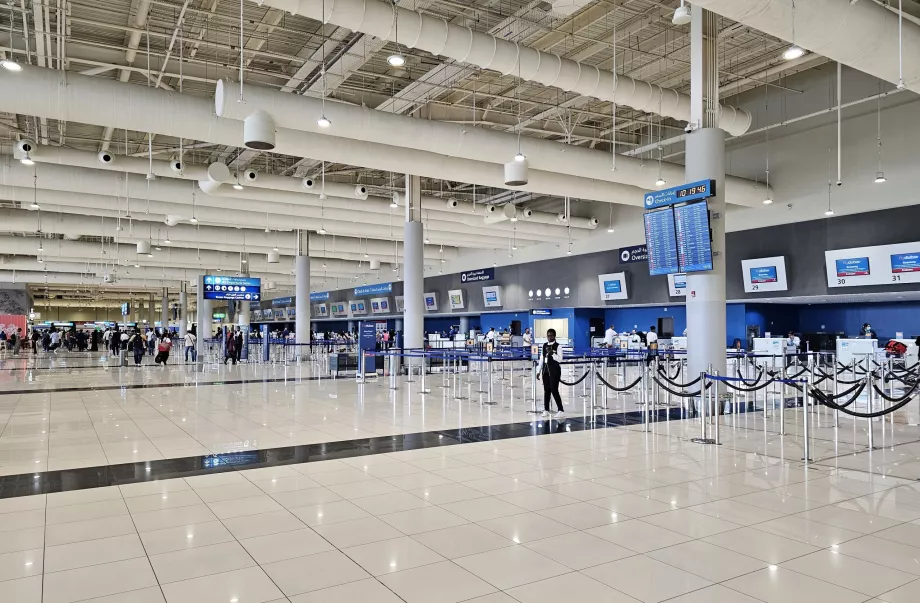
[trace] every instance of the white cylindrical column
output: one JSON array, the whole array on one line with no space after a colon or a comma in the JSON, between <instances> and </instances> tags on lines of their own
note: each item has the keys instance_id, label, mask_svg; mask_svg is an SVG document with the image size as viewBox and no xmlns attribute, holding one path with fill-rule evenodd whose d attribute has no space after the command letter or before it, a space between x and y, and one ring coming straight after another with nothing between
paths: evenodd
<instances>
[{"instance_id":1,"label":"white cylindrical column","mask_svg":"<svg viewBox=\"0 0 920 603\"><path fill-rule=\"evenodd\" d=\"M163 291L161 306L161 321L164 332L168 332L169 324L169 305L168 288L164 288Z\"/></svg>"},{"instance_id":2,"label":"white cylindrical column","mask_svg":"<svg viewBox=\"0 0 920 603\"><path fill-rule=\"evenodd\" d=\"M469 324L469 317L465 316L461 316L459 319L460 322L459 327L461 334L466 338L468 338L470 329Z\"/></svg>"},{"instance_id":3,"label":"white cylindrical column","mask_svg":"<svg viewBox=\"0 0 920 603\"><path fill-rule=\"evenodd\" d=\"M404 346L408 349L422 348L424 344L424 295L423 226L421 219L420 180L418 176L406 175L406 220L404 228Z\"/></svg>"},{"instance_id":4,"label":"white cylindrical column","mask_svg":"<svg viewBox=\"0 0 920 603\"><path fill-rule=\"evenodd\" d=\"M311 309L310 302L310 268L309 245L309 233L301 230L298 234L298 247L295 262L295 292L296 296L295 305L296 317L295 321L296 343L301 344L310 343L310 313Z\"/></svg>"},{"instance_id":5,"label":"white cylindrical column","mask_svg":"<svg viewBox=\"0 0 920 603\"><path fill-rule=\"evenodd\" d=\"M180 284L179 303L180 308L179 315L179 336L183 341L187 332L188 322L188 296L187 292L188 284L184 279Z\"/></svg>"},{"instance_id":6,"label":"white cylindrical column","mask_svg":"<svg viewBox=\"0 0 920 603\"><path fill-rule=\"evenodd\" d=\"M148 325L150 329L154 329L157 318L155 308L154 298L153 294L150 294L147 304L147 315ZM139 312L136 316L135 322L137 322L139 326L143 319L142 320L141 316Z\"/></svg>"},{"instance_id":7,"label":"white cylindrical column","mask_svg":"<svg viewBox=\"0 0 920 603\"><path fill-rule=\"evenodd\" d=\"M718 128L718 115L711 110L718 102L718 67L717 26L714 13L700 9L694 9L691 30L691 96L694 106L690 109L693 122L701 127L686 137L686 161L685 182L692 182L707 179L715 180L715 196L708 199L712 243L713 271L688 274L686 306L688 330L688 360L690 375L698 375L710 366L721 375L725 375L726 359L726 345L725 198L725 151L724 132Z\"/></svg>"}]
</instances>

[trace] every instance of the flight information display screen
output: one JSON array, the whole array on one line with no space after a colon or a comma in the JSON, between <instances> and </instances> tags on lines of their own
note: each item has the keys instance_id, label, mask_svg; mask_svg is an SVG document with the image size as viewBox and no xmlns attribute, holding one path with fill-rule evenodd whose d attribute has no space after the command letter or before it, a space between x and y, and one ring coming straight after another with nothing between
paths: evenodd
<instances>
[{"instance_id":1,"label":"flight information display screen","mask_svg":"<svg viewBox=\"0 0 920 603\"><path fill-rule=\"evenodd\" d=\"M713 264L708 205L705 201L674 206L674 217L676 232L679 267L679 272L696 272L713 270Z\"/></svg>"},{"instance_id":2,"label":"flight information display screen","mask_svg":"<svg viewBox=\"0 0 920 603\"><path fill-rule=\"evenodd\" d=\"M649 212L644 215L646 242L648 253L648 262L650 275L666 275L680 272L678 263L677 240L675 228L674 211L670 206L660 210Z\"/></svg>"}]
</instances>

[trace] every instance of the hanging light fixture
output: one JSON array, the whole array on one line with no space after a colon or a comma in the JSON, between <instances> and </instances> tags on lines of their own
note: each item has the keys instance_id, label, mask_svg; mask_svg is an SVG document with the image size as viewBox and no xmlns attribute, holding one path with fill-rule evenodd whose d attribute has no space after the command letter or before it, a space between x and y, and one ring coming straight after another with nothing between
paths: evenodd
<instances>
[{"instance_id":1,"label":"hanging light fixture","mask_svg":"<svg viewBox=\"0 0 920 603\"><path fill-rule=\"evenodd\" d=\"M12 58L5 58L0 61L0 65L6 70L12 72L22 72L22 66Z\"/></svg>"},{"instance_id":2,"label":"hanging light fixture","mask_svg":"<svg viewBox=\"0 0 920 603\"><path fill-rule=\"evenodd\" d=\"M190 223L195 224L199 223L198 222L198 218L193 215L190 219Z\"/></svg>"},{"instance_id":3,"label":"hanging light fixture","mask_svg":"<svg viewBox=\"0 0 920 603\"><path fill-rule=\"evenodd\" d=\"M317 121L317 125L322 128L328 128L331 126L332 122L325 115L321 115L321 116Z\"/></svg>"},{"instance_id":4,"label":"hanging light fixture","mask_svg":"<svg viewBox=\"0 0 920 603\"><path fill-rule=\"evenodd\" d=\"M887 179L882 169L882 152L881 129L880 99L881 95L881 81L879 78L878 83L879 92L877 96L877 142L878 166L874 181L876 183L885 183Z\"/></svg>"},{"instance_id":5,"label":"hanging light fixture","mask_svg":"<svg viewBox=\"0 0 920 603\"><path fill-rule=\"evenodd\" d=\"M692 20L690 7L685 5L685 0L681 0L680 6L675 9L672 19L672 24L679 26L689 24Z\"/></svg>"},{"instance_id":6,"label":"hanging light fixture","mask_svg":"<svg viewBox=\"0 0 920 603\"><path fill-rule=\"evenodd\" d=\"M402 67L406 62L405 57L399 53L398 30L398 10L396 6L396 0L394 0L393 3L394 31L395 35L394 36L396 43L396 52L387 57L387 63L393 67Z\"/></svg>"},{"instance_id":7,"label":"hanging light fixture","mask_svg":"<svg viewBox=\"0 0 920 603\"><path fill-rule=\"evenodd\" d=\"M21 164L30 167L35 165L35 163L28 152L25 152L23 156L20 160Z\"/></svg>"},{"instance_id":8,"label":"hanging light fixture","mask_svg":"<svg viewBox=\"0 0 920 603\"><path fill-rule=\"evenodd\" d=\"M792 45L785 50L782 55L783 59L788 61L800 58L806 54L806 50L802 48L795 43L795 0L792 0Z\"/></svg>"},{"instance_id":9,"label":"hanging light fixture","mask_svg":"<svg viewBox=\"0 0 920 603\"><path fill-rule=\"evenodd\" d=\"M613 204L610 204L609 214L609 218L607 232L609 233L613 233L614 231L613 214Z\"/></svg>"}]
</instances>

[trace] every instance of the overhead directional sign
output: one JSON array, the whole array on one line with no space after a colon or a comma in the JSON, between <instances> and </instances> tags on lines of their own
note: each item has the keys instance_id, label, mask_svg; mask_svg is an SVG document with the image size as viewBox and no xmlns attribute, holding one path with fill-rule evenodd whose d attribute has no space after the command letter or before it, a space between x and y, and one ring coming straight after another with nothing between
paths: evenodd
<instances>
[{"instance_id":1,"label":"overhead directional sign","mask_svg":"<svg viewBox=\"0 0 920 603\"><path fill-rule=\"evenodd\" d=\"M247 301L259 301L261 297L261 278L204 275L204 298L214 300Z\"/></svg>"},{"instance_id":2,"label":"overhead directional sign","mask_svg":"<svg viewBox=\"0 0 920 603\"><path fill-rule=\"evenodd\" d=\"M644 206L646 210L654 209L659 207L696 200L705 199L715 195L715 181L710 179L690 183L662 190L649 192L644 195Z\"/></svg>"},{"instance_id":3,"label":"overhead directional sign","mask_svg":"<svg viewBox=\"0 0 920 603\"><path fill-rule=\"evenodd\" d=\"M387 294L392 292L392 283L380 283L382 284L358 287L354 288L354 295L356 296L376 295L381 294Z\"/></svg>"},{"instance_id":4,"label":"overhead directional sign","mask_svg":"<svg viewBox=\"0 0 920 603\"><path fill-rule=\"evenodd\" d=\"M460 278L462 283L469 283L487 281L493 280L495 277L495 272L494 268L477 269L460 273Z\"/></svg>"}]
</instances>

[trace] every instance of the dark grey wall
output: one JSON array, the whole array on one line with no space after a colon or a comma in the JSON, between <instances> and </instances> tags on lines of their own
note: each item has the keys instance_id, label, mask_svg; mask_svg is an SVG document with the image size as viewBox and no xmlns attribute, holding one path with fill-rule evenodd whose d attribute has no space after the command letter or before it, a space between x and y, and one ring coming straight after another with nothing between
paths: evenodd
<instances>
[{"instance_id":1,"label":"dark grey wall","mask_svg":"<svg viewBox=\"0 0 920 603\"><path fill-rule=\"evenodd\" d=\"M913 290L920 290L920 285L887 285L853 288L827 288L824 250L902 243L920 240L920 205L901 208L727 233L727 298L733 300L828 295ZM485 312L481 290L482 286L498 285L503 287L503 310L538 308L616 306L647 304L674 304L684 300L669 297L666 276L649 276L647 262L620 264L617 250L495 268L495 280L476 284L462 284L459 273L425 278L425 292L437 292L440 314L449 314L447 291L455 289L463 289L467 308L453 314ZM785 255L789 291L781 293L744 293L741 260ZM627 274L628 300L601 302L597 275L621 271ZM538 289L570 287L571 295L530 300L527 291ZM330 302L354 300L353 289L330 292ZM402 282L395 282L391 298L402 294Z\"/></svg>"}]
</instances>

